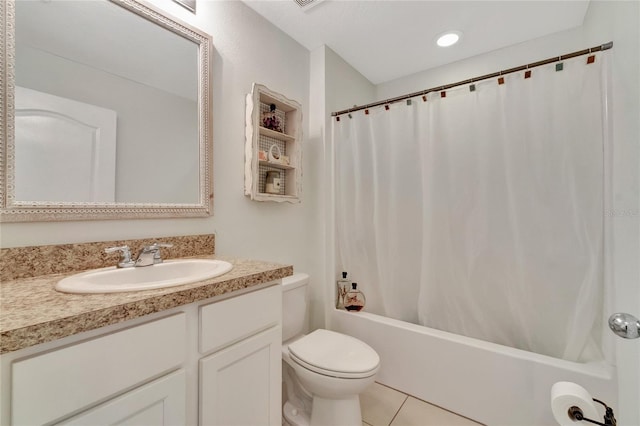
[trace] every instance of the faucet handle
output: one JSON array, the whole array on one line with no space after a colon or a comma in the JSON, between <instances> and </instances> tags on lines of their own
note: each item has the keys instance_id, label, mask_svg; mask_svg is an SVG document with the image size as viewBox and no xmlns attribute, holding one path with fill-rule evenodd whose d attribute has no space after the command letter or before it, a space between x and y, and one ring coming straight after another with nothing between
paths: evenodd
<instances>
[{"instance_id":1,"label":"faucet handle","mask_svg":"<svg viewBox=\"0 0 640 426\"><path fill-rule=\"evenodd\" d=\"M154 242L154 243L143 248L142 253L154 253L153 260L153 264L157 264L163 262L160 251L161 247L168 248L173 247L173 244L168 243L164 243Z\"/></svg>"},{"instance_id":2,"label":"faucet handle","mask_svg":"<svg viewBox=\"0 0 640 426\"><path fill-rule=\"evenodd\" d=\"M122 246L112 247L104 249L105 253L111 253L115 252L120 251L122 256L120 261L117 265L118 268L123 268L128 267L135 266L135 262L131 258L131 253L130 248L126 245Z\"/></svg>"},{"instance_id":3,"label":"faucet handle","mask_svg":"<svg viewBox=\"0 0 640 426\"><path fill-rule=\"evenodd\" d=\"M157 242L153 244L156 245L158 247L170 248L173 247L173 244L169 243L159 243Z\"/></svg>"},{"instance_id":4,"label":"faucet handle","mask_svg":"<svg viewBox=\"0 0 640 426\"><path fill-rule=\"evenodd\" d=\"M158 250L162 247L167 248L173 247L173 244L169 243L163 243L155 242L150 245L144 246L143 250Z\"/></svg>"}]
</instances>

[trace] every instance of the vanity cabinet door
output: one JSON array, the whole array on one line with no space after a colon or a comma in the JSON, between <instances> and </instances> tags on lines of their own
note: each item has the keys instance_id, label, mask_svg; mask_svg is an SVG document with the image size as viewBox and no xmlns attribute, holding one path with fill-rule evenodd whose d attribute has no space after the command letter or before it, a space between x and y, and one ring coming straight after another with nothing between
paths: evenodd
<instances>
[{"instance_id":1,"label":"vanity cabinet door","mask_svg":"<svg viewBox=\"0 0 640 426\"><path fill-rule=\"evenodd\" d=\"M204 426L219 425L231 426L236 425L281 425L281 326L276 326L233 345L200 360L200 424Z\"/></svg>"},{"instance_id":2,"label":"vanity cabinet door","mask_svg":"<svg viewBox=\"0 0 640 426\"><path fill-rule=\"evenodd\" d=\"M177 371L131 391L123 395L58 424L59 425L75 425L79 426L88 425L136 425L155 426L186 425L186 375L184 370Z\"/></svg>"}]
</instances>

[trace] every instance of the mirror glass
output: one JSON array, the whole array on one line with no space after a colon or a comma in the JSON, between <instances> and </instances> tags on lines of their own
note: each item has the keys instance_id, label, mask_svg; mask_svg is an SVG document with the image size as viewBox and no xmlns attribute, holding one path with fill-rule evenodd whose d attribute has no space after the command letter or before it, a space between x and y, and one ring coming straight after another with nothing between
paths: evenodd
<instances>
[{"instance_id":1,"label":"mirror glass","mask_svg":"<svg viewBox=\"0 0 640 426\"><path fill-rule=\"evenodd\" d=\"M91 1L49 0L19 1L8 5L15 8L15 75L11 76L15 79L14 134L2 139L15 166L4 171L7 183L2 220L23 220L10 209L44 209L67 210L59 219L75 219L73 212L90 218L97 208L109 217L127 215L127 209L135 209L135 217L208 215L210 208L210 138L208 65L210 37L134 0L97 0ZM37 216L26 214L33 221Z\"/></svg>"}]
</instances>

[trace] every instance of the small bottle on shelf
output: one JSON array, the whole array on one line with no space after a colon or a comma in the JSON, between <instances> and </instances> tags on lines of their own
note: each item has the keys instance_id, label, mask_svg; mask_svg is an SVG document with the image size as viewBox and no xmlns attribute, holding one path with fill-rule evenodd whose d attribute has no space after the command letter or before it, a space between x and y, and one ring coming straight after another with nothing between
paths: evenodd
<instances>
[{"instance_id":1,"label":"small bottle on shelf","mask_svg":"<svg viewBox=\"0 0 640 426\"><path fill-rule=\"evenodd\" d=\"M337 281L336 298L336 309L344 309L345 307L344 302L344 298L350 287L350 282L347 278L347 272L342 272L342 278Z\"/></svg>"},{"instance_id":2,"label":"small bottle on shelf","mask_svg":"<svg viewBox=\"0 0 640 426\"><path fill-rule=\"evenodd\" d=\"M344 300L345 309L349 311L359 311L363 309L365 305L366 301L365 297L363 293L357 289L357 283L353 282L352 285L352 289L346 293Z\"/></svg>"}]
</instances>

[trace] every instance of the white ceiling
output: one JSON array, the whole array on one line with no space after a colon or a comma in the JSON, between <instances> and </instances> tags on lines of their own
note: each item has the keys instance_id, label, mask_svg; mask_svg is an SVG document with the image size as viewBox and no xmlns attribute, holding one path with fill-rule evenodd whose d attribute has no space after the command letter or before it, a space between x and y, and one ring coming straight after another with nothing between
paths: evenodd
<instances>
[{"instance_id":1,"label":"white ceiling","mask_svg":"<svg viewBox=\"0 0 640 426\"><path fill-rule=\"evenodd\" d=\"M325 44L349 63L374 84L378 84L421 71L581 25L589 4L589 0L552 1L499 1L359 0L325 0L310 8L303 9L293 0L244 0L246 4L308 49L313 50ZM462 31L464 37L456 46L441 49L435 43L437 36L448 30Z\"/></svg>"}]
</instances>

